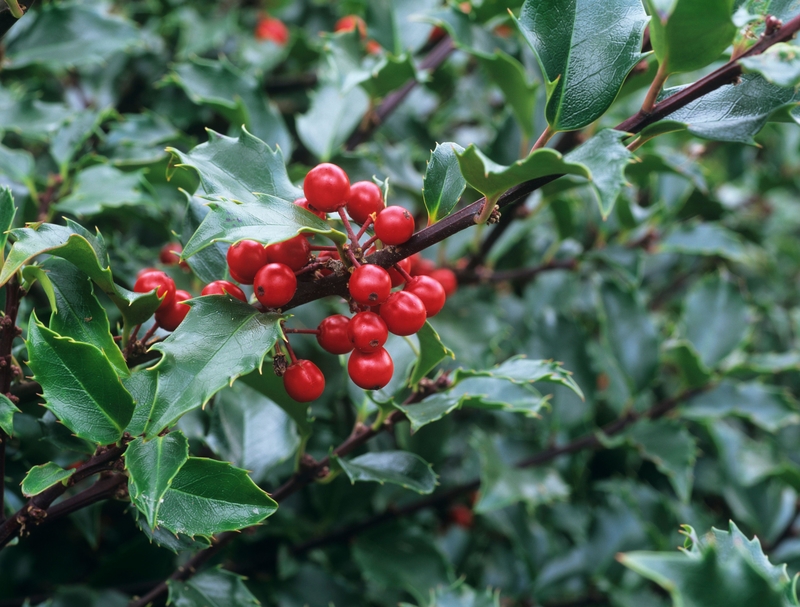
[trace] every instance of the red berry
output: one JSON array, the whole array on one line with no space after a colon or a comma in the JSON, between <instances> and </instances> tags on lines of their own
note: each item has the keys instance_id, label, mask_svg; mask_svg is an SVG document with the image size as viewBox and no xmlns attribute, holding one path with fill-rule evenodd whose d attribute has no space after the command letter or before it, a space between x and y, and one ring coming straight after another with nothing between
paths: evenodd
<instances>
[{"instance_id":1,"label":"red berry","mask_svg":"<svg viewBox=\"0 0 800 607\"><path fill-rule=\"evenodd\" d=\"M357 29L362 39L366 37L366 25L363 19L356 15L347 15L347 16L340 18L336 23L334 27L334 32L350 32Z\"/></svg>"},{"instance_id":2,"label":"red berry","mask_svg":"<svg viewBox=\"0 0 800 607\"><path fill-rule=\"evenodd\" d=\"M297 286L297 279L291 268L281 263L269 263L260 269L254 279L254 292L259 302L268 308L278 308L289 302L295 294Z\"/></svg>"},{"instance_id":3,"label":"red berry","mask_svg":"<svg viewBox=\"0 0 800 607\"><path fill-rule=\"evenodd\" d=\"M389 331L396 335L405 336L414 334L420 330L424 324L427 316L425 306L419 297L407 291L399 291L391 294L387 301L381 306L380 315L386 324Z\"/></svg>"},{"instance_id":4,"label":"red berry","mask_svg":"<svg viewBox=\"0 0 800 607\"><path fill-rule=\"evenodd\" d=\"M358 304L372 306L381 304L389 298L392 286L390 277L387 271L383 268L377 265L371 264L365 264L355 269L350 278L348 286L351 296Z\"/></svg>"},{"instance_id":5,"label":"red berry","mask_svg":"<svg viewBox=\"0 0 800 607\"><path fill-rule=\"evenodd\" d=\"M399 286L405 282L405 279L401 273L397 270L393 268L388 268L388 272L390 276L392 283L392 288ZM395 264L402 268L406 273L411 274L411 269L412 263L410 258L406 258Z\"/></svg>"},{"instance_id":6,"label":"red berry","mask_svg":"<svg viewBox=\"0 0 800 607\"><path fill-rule=\"evenodd\" d=\"M155 315L156 321L160 327L168 331L174 331L184 319L190 311L190 307L184 301L193 298L190 293L184 290L176 290L173 302L169 307L162 310L158 310Z\"/></svg>"},{"instance_id":7,"label":"red berry","mask_svg":"<svg viewBox=\"0 0 800 607\"><path fill-rule=\"evenodd\" d=\"M324 391L325 385L325 379L320 369L312 362L308 360L298 360L288 366L283 376L283 381L284 387L291 398L299 402L310 402L320 397Z\"/></svg>"},{"instance_id":8,"label":"red berry","mask_svg":"<svg viewBox=\"0 0 800 607\"><path fill-rule=\"evenodd\" d=\"M447 268L439 268L430 272L430 277L438 281L443 287L447 297L453 296L458 288L458 281L454 272Z\"/></svg>"},{"instance_id":9,"label":"red berry","mask_svg":"<svg viewBox=\"0 0 800 607\"><path fill-rule=\"evenodd\" d=\"M180 264L180 254L182 251L182 244L175 242L166 244L160 249L159 258L162 264L170 266Z\"/></svg>"},{"instance_id":10,"label":"red berry","mask_svg":"<svg viewBox=\"0 0 800 607\"><path fill-rule=\"evenodd\" d=\"M228 281L222 280L217 280L205 286L201 291L201 295L228 295L247 303L247 298L243 291L236 285Z\"/></svg>"},{"instance_id":11,"label":"red berry","mask_svg":"<svg viewBox=\"0 0 800 607\"><path fill-rule=\"evenodd\" d=\"M473 527L473 513L471 509L465 505L461 504L458 504L451 507L448 514L451 521L461 527L467 529Z\"/></svg>"},{"instance_id":12,"label":"red berry","mask_svg":"<svg viewBox=\"0 0 800 607\"><path fill-rule=\"evenodd\" d=\"M355 350L351 353L348 362L348 373L352 381L361 388L367 390L377 390L383 388L391 381L394 369L392 358L383 347L373 352L366 353Z\"/></svg>"},{"instance_id":13,"label":"red berry","mask_svg":"<svg viewBox=\"0 0 800 607\"><path fill-rule=\"evenodd\" d=\"M156 270L140 273L134 285L134 292L143 293L148 293L157 289L157 294L161 301L158 310L166 309L171 305L174 299L176 289L174 281L164 272Z\"/></svg>"},{"instance_id":14,"label":"red berry","mask_svg":"<svg viewBox=\"0 0 800 607\"><path fill-rule=\"evenodd\" d=\"M228 250L227 255L227 262L230 274L237 281L244 284L252 284L254 276L259 269L268 263L268 258L266 248L261 244L255 241L249 240L243 240L233 244Z\"/></svg>"},{"instance_id":15,"label":"red berry","mask_svg":"<svg viewBox=\"0 0 800 607\"><path fill-rule=\"evenodd\" d=\"M321 219L326 220L327 218L327 214L314 208L310 206L306 198L300 198L296 200L295 199L294 204L306 210L315 215Z\"/></svg>"},{"instance_id":16,"label":"red berry","mask_svg":"<svg viewBox=\"0 0 800 607\"><path fill-rule=\"evenodd\" d=\"M327 212L333 212L346 204L349 195L350 185L349 179L345 171L336 165L329 163L322 163L310 170L304 179L303 190L309 204L319 211Z\"/></svg>"},{"instance_id":17,"label":"red berry","mask_svg":"<svg viewBox=\"0 0 800 607\"><path fill-rule=\"evenodd\" d=\"M366 49L369 54L378 54L382 51L382 46L375 40L368 40L366 44Z\"/></svg>"},{"instance_id":18,"label":"red berry","mask_svg":"<svg viewBox=\"0 0 800 607\"><path fill-rule=\"evenodd\" d=\"M429 276L416 276L406 284L403 290L412 293L418 297L424 304L428 318L435 316L444 306L446 299L446 293L444 288L441 283Z\"/></svg>"},{"instance_id":19,"label":"red berry","mask_svg":"<svg viewBox=\"0 0 800 607\"><path fill-rule=\"evenodd\" d=\"M317 262L323 262L329 259L340 260L340 256L338 251L321 251L317 257ZM322 276L327 276L333 273L333 270L324 268L319 270Z\"/></svg>"},{"instance_id":20,"label":"red berry","mask_svg":"<svg viewBox=\"0 0 800 607\"><path fill-rule=\"evenodd\" d=\"M301 234L282 242L267 246L268 263L278 263L286 265L294 271L298 271L306 265L308 261L310 252L310 245L305 236Z\"/></svg>"},{"instance_id":21,"label":"red berry","mask_svg":"<svg viewBox=\"0 0 800 607\"><path fill-rule=\"evenodd\" d=\"M346 207L349 215L356 223L364 224L372 213L379 214L384 208L384 202L380 188L374 182L364 181L360 181L351 185Z\"/></svg>"},{"instance_id":22,"label":"red berry","mask_svg":"<svg viewBox=\"0 0 800 607\"><path fill-rule=\"evenodd\" d=\"M317 340L319 344L323 349L332 354L345 354L350 352L353 348L347 333L347 329L350 319L343 315L337 314L325 318L318 326Z\"/></svg>"},{"instance_id":23,"label":"red berry","mask_svg":"<svg viewBox=\"0 0 800 607\"><path fill-rule=\"evenodd\" d=\"M385 245L399 245L408 241L414 233L415 223L412 215L405 208L398 206L390 206L381 211L376 218L374 226L376 235Z\"/></svg>"},{"instance_id":24,"label":"red berry","mask_svg":"<svg viewBox=\"0 0 800 607\"><path fill-rule=\"evenodd\" d=\"M421 275L430 275L430 273L436 269L434 262L423 257L418 253L411 256L411 269L409 272L412 276Z\"/></svg>"},{"instance_id":25,"label":"red berry","mask_svg":"<svg viewBox=\"0 0 800 607\"><path fill-rule=\"evenodd\" d=\"M254 35L259 40L269 40L280 46L284 46L287 44L289 37L288 29L282 21L276 18L264 17L257 22Z\"/></svg>"},{"instance_id":26,"label":"red berry","mask_svg":"<svg viewBox=\"0 0 800 607\"><path fill-rule=\"evenodd\" d=\"M385 323L378 314L368 311L357 313L351 320L347 328L347 334L350 341L356 349L361 352L367 353L376 351L384 345L388 338L388 330Z\"/></svg>"}]
</instances>

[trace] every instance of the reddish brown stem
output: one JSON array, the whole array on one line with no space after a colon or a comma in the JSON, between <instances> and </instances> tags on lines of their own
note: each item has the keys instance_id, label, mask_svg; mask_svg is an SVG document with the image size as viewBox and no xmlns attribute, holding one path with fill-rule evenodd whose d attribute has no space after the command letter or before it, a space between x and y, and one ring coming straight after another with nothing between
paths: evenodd
<instances>
[{"instance_id":1,"label":"reddish brown stem","mask_svg":"<svg viewBox=\"0 0 800 607\"><path fill-rule=\"evenodd\" d=\"M347 247L345 251L347 257L350 261L353 266L357 268L362 265L360 261L356 257L351 248Z\"/></svg>"},{"instance_id":2,"label":"reddish brown stem","mask_svg":"<svg viewBox=\"0 0 800 607\"><path fill-rule=\"evenodd\" d=\"M362 250L366 251L378 240L378 236L373 236L367 240L362 246Z\"/></svg>"},{"instance_id":3,"label":"reddish brown stem","mask_svg":"<svg viewBox=\"0 0 800 607\"><path fill-rule=\"evenodd\" d=\"M407 282L411 281L413 277L399 264L394 264L393 268L401 275L406 282Z\"/></svg>"},{"instance_id":4,"label":"reddish brown stem","mask_svg":"<svg viewBox=\"0 0 800 607\"><path fill-rule=\"evenodd\" d=\"M356 235L356 239L359 240L364 234L369 227L373 222L372 215L369 215L365 222L362 225L359 231Z\"/></svg>"},{"instance_id":5,"label":"reddish brown stem","mask_svg":"<svg viewBox=\"0 0 800 607\"><path fill-rule=\"evenodd\" d=\"M349 239L352 247L359 247L358 238L355 233L353 229L349 219L343 207L339 207L337 211L342 221Z\"/></svg>"}]
</instances>

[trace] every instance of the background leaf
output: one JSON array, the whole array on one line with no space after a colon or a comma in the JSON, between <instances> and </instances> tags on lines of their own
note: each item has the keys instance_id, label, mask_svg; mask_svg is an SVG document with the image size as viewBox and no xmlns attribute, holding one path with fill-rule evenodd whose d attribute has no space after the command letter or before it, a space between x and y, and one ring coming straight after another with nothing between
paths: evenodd
<instances>
[{"instance_id":1,"label":"background leaf","mask_svg":"<svg viewBox=\"0 0 800 607\"><path fill-rule=\"evenodd\" d=\"M437 144L430 157L423 180L423 199L428 215L428 223L433 224L450 214L460 199L466 187L466 181L460 171L457 155L465 150L461 147L454 143L447 142L442 144Z\"/></svg>"},{"instance_id":2,"label":"background leaf","mask_svg":"<svg viewBox=\"0 0 800 607\"><path fill-rule=\"evenodd\" d=\"M383 451L361 455L349 461L336 457L335 462L346 474L352 483L361 481L396 484L423 494L432 493L436 485L436 475L430 465L418 455L404 451Z\"/></svg>"},{"instance_id":3,"label":"background leaf","mask_svg":"<svg viewBox=\"0 0 800 607\"><path fill-rule=\"evenodd\" d=\"M68 480L76 470L65 470L53 462L48 463L31 468L22 482L21 487L23 495L28 497L36 495L56 484Z\"/></svg>"}]
</instances>

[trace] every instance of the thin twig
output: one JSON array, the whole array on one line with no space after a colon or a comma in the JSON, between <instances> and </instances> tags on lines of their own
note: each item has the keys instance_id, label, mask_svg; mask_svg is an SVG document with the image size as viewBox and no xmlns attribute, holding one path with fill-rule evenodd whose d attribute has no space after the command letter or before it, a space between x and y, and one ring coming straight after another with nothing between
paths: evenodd
<instances>
[{"instance_id":1,"label":"thin twig","mask_svg":"<svg viewBox=\"0 0 800 607\"><path fill-rule=\"evenodd\" d=\"M16 323L21 298L23 293L15 275L7 284L5 289L6 299L3 318L0 322L0 394L4 395L13 400L18 400L10 391L11 383L13 378L12 355L13 343L18 334ZM5 464L6 448L9 437L4 431L0 429L0 522L5 522Z\"/></svg>"}]
</instances>

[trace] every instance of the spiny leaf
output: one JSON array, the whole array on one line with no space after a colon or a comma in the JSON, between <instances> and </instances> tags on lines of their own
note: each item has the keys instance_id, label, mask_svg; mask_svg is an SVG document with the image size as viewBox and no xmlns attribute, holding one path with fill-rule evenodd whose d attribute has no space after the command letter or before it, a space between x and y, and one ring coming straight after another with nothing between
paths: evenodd
<instances>
[{"instance_id":1,"label":"spiny leaf","mask_svg":"<svg viewBox=\"0 0 800 607\"><path fill-rule=\"evenodd\" d=\"M168 604L178 607L196 607L201 605L205 607L256 607L262 604L250 592L244 583L245 578L225 570L220 566L195 576L186 581L178 580L168 580L169 591Z\"/></svg>"},{"instance_id":2,"label":"spiny leaf","mask_svg":"<svg viewBox=\"0 0 800 607\"><path fill-rule=\"evenodd\" d=\"M455 358L454 353L443 344L439 336L427 320L426 322L417 334L419 342L419 357L409 380L409 383L413 386L417 385L437 364L447 357Z\"/></svg>"},{"instance_id":3,"label":"spiny leaf","mask_svg":"<svg viewBox=\"0 0 800 607\"><path fill-rule=\"evenodd\" d=\"M423 199L428 215L428 223L432 224L449 215L460 199L466 187L466 181L460 171L457 153L461 153L465 150L455 143L447 142L441 144L437 144L428 162L423 181Z\"/></svg>"},{"instance_id":4,"label":"spiny leaf","mask_svg":"<svg viewBox=\"0 0 800 607\"><path fill-rule=\"evenodd\" d=\"M437 477L430 464L416 454L405 451L385 451L364 454L348 461L333 455L333 460L347 475L351 482L361 481L396 484L423 494L428 494L432 492L437 484Z\"/></svg>"},{"instance_id":5,"label":"spiny leaf","mask_svg":"<svg viewBox=\"0 0 800 607\"><path fill-rule=\"evenodd\" d=\"M21 484L21 489L24 496L29 497L36 495L60 482L64 482L74 474L75 470L65 470L53 462L48 463L31 468L26 475Z\"/></svg>"},{"instance_id":6,"label":"spiny leaf","mask_svg":"<svg viewBox=\"0 0 800 607\"><path fill-rule=\"evenodd\" d=\"M4 395L0 395L0 429L9 436L13 436L13 417L15 413L19 413L20 411L8 397Z\"/></svg>"}]
</instances>

